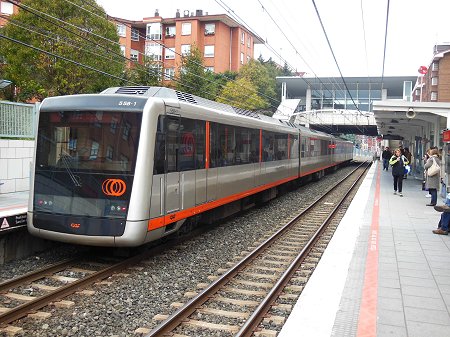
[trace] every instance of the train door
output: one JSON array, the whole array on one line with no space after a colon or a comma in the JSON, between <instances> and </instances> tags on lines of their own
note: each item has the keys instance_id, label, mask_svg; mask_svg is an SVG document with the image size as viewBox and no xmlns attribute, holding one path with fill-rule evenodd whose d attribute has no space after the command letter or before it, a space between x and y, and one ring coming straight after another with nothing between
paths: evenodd
<instances>
[{"instance_id":1,"label":"train door","mask_svg":"<svg viewBox=\"0 0 450 337\"><path fill-rule=\"evenodd\" d=\"M177 117L166 117L166 156L167 164L165 194L165 214L180 210L180 174L178 164L180 152L179 146L180 142L180 119Z\"/></svg>"}]
</instances>

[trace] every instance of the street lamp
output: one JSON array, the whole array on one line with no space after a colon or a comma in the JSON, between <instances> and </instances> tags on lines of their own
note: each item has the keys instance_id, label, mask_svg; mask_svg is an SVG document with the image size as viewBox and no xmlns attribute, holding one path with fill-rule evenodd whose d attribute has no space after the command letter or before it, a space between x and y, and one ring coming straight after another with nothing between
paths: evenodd
<instances>
[{"instance_id":1,"label":"street lamp","mask_svg":"<svg viewBox=\"0 0 450 337\"><path fill-rule=\"evenodd\" d=\"M3 89L7 87L11 84L12 84L12 82L8 80L0 79L0 89Z\"/></svg>"}]
</instances>

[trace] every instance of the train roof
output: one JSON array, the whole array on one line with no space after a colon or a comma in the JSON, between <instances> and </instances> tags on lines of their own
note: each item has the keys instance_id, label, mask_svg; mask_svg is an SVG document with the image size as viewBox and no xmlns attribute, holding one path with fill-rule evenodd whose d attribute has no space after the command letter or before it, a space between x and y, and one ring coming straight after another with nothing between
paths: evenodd
<instances>
[{"instance_id":1,"label":"train roof","mask_svg":"<svg viewBox=\"0 0 450 337\"><path fill-rule=\"evenodd\" d=\"M142 86L129 86L125 87L113 87L105 90L100 94L106 94L111 95L115 94L130 95L137 95L143 97L156 97L166 99L170 99L214 109L231 114L239 115L243 117L251 118L277 125L298 129L302 132L307 133L312 133L328 137L334 137L329 134L307 128L298 124L277 119L248 110L234 107L233 106L217 102L187 93L164 87Z\"/></svg>"}]
</instances>

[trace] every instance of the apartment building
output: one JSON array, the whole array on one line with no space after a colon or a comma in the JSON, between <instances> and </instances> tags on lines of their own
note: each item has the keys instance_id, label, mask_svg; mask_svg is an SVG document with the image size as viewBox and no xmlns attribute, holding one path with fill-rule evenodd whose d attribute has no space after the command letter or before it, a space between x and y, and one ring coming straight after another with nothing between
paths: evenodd
<instances>
[{"instance_id":1,"label":"apartment building","mask_svg":"<svg viewBox=\"0 0 450 337\"><path fill-rule=\"evenodd\" d=\"M143 55L148 55L160 63L160 68L164 70L165 80L170 80L181 65L182 55L187 55L195 44L202 54L205 67L210 71L220 73L228 70L237 72L245 64L254 58L254 46L264 42L261 38L225 14L213 15L203 14L202 9L194 12L184 11L182 15L178 9L174 18L162 18L156 10L154 17L146 17L141 21L131 21L110 17L117 27L122 51L125 56L142 63Z\"/></svg>"},{"instance_id":2,"label":"apartment building","mask_svg":"<svg viewBox=\"0 0 450 337\"><path fill-rule=\"evenodd\" d=\"M428 67L421 67L418 71L422 74L418 77L413 94L413 101L434 102L450 102L450 43L435 45L433 52L433 57L431 62Z\"/></svg>"},{"instance_id":3,"label":"apartment building","mask_svg":"<svg viewBox=\"0 0 450 337\"><path fill-rule=\"evenodd\" d=\"M5 1L0 1L0 28L4 26L7 22L7 19L4 19L18 12L18 7L9 2Z\"/></svg>"}]
</instances>

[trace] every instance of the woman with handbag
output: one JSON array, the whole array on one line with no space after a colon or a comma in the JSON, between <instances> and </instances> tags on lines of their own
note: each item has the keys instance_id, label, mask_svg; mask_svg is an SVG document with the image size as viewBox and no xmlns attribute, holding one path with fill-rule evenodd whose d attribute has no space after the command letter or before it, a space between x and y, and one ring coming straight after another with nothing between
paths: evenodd
<instances>
[{"instance_id":1,"label":"woman with handbag","mask_svg":"<svg viewBox=\"0 0 450 337\"><path fill-rule=\"evenodd\" d=\"M394 151L394 154L389 161L389 163L392 167L392 173L394 181L394 194L396 195L398 189L398 193L400 197L403 197L402 190L402 183L403 177L405 173L405 166L409 164L409 163L405 156L403 155L402 154L400 149L399 148Z\"/></svg>"},{"instance_id":2,"label":"woman with handbag","mask_svg":"<svg viewBox=\"0 0 450 337\"><path fill-rule=\"evenodd\" d=\"M431 200L429 204L425 204L428 206L435 206L437 203L437 191L439 187L440 183L440 171L441 161L439 157L438 149L434 148L429 151L430 157L425 164L424 168L426 176L426 187L431 195Z\"/></svg>"}]
</instances>

